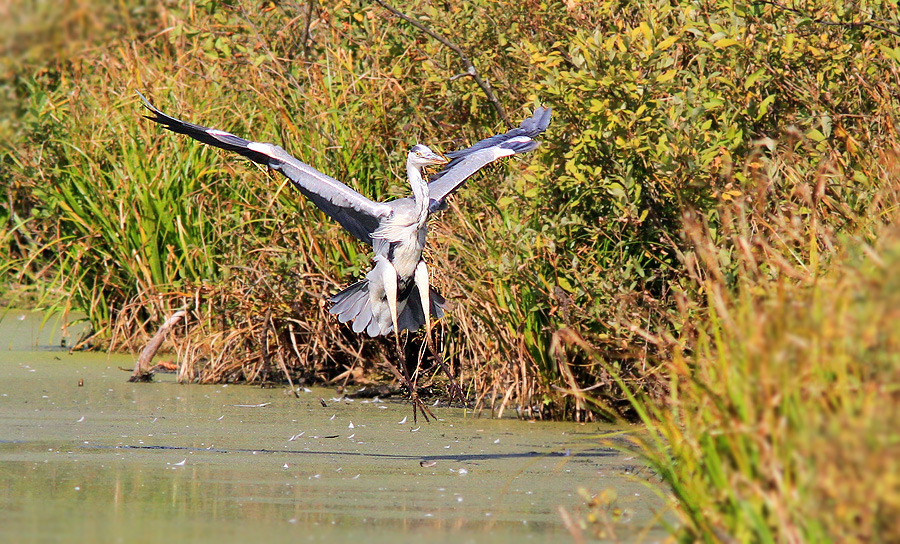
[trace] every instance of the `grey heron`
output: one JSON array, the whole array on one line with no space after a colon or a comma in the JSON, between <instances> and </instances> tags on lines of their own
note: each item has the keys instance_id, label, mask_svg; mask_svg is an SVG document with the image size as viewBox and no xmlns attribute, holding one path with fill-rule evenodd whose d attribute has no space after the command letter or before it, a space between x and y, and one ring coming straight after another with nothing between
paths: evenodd
<instances>
[{"instance_id":1,"label":"grey heron","mask_svg":"<svg viewBox=\"0 0 900 544\"><path fill-rule=\"evenodd\" d=\"M176 133L184 134L203 143L234 152L283 174L305 196L359 240L373 247L374 265L364 278L331 297L333 304L330 310L342 324L352 320L352 330L357 333L365 332L372 337L393 333L400 355L403 378L414 403L414 416L417 404L427 419L426 408L417 397L414 385L409 378L399 334L401 330L418 331L424 324L429 348L451 382L451 394L455 393L464 401L461 390L452 373L435 352L431 337L431 318L440 319L444 314L445 299L429 284L428 269L422 255L426 242L428 218L446 207L448 197L461 187L470 176L488 164L500 158L533 150L540 144L533 139L548 127L551 115L550 108L539 107L517 128L482 140L470 147L447 154L449 161L423 145L413 145L407 156L406 169L413 196L386 202L376 202L293 157L280 146L247 140L223 131L186 122L164 114L139 93L145 107L154 115L145 117ZM422 173L425 166L445 164L428 182Z\"/></svg>"}]
</instances>

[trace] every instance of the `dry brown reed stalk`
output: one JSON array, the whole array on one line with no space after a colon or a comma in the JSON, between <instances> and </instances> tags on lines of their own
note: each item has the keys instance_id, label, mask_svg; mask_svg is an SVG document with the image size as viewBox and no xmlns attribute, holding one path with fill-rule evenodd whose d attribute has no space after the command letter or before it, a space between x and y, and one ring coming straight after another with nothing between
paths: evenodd
<instances>
[{"instance_id":1,"label":"dry brown reed stalk","mask_svg":"<svg viewBox=\"0 0 900 544\"><path fill-rule=\"evenodd\" d=\"M445 336L445 352L448 358L459 366L461 379L465 376L475 396L474 409L478 411L487 410L496 417L502 417L503 413L512 406L520 417L533 418L543 417L543 410L535 407L538 378L539 374L531 358L524 349L520 331L511 330L503 324L504 317L491 299L483 299L483 292L458 281L449 288L449 299L457 301L452 308L452 324ZM457 272L451 268L447 275Z\"/></svg>"},{"instance_id":2,"label":"dry brown reed stalk","mask_svg":"<svg viewBox=\"0 0 900 544\"><path fill-rule=\"evenodd\" d=\"M808 164L779 148L771 156L752 158L766 175L752 177L741 196L717 206L719 221L714 225L690 213L685 220L686 249L682 254L692 287L680 297L678 320L682 332L666 366L673 388L665 406L635 398L653 435L638 439L650 460L671 485L684 521L685 540L715 534L720 540L823 541L893 540L900 505L900 467L896 460L897 395L893 393L900 381L900 367L897 363L899 289L890 270L900 247L900 171L895 150L874 154L863 170L876 181L865 191L841 174L844 165L828 156L818 164Z\"/></svg>"},{"instance_id":3,"label":"dry brown reed stalk","mask_svg":"<svg viewBox=\"0 0 900 544\"><path fill-rule=\"evenodd\" d=\"M336 283L318 274L276 273L270 271L263 251L256 265L243 267L215 286L201 285L190 291L178 291L137 297L118 311L109 348L134 350L149 341L158 319L171 314L173 308L189 307L185 319L167 338L166 348L176 354L178 381L196 383L246 382L253 383L273 381L301 384L339 383L344 387L351 379L356 383L371 383L371 377L387 373L396 379L400 378L393 367L397 357L391 343L355 334L345 325L338 323L328 311L327 294L337 290ZM424 388L430 389L443 384L429 358L423 356ZM422 351L422 337L409 335L410 351ZM434 329L439 338L447 338L446 324L439 322Z\"/></svg>"}]
</instances>

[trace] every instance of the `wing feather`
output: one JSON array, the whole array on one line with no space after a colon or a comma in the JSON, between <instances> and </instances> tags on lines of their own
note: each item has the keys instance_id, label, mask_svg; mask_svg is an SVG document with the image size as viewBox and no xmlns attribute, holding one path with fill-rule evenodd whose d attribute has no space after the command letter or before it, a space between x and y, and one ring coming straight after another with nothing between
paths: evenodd
<instances>
[{"instance_id":1,"label":"wing feather","mask_svg":"<svg viewBox=\"0 0 900 544\"><path fill-rule=\"evenodd\" d=\"M446 198L462 186L466 179L489 163L502 157L531 151L540 145L533 138L545 131L549 125L552 112L550 108L538 107L530 118L523 121L520 126L505 133L486 138L467 148L445 154L452 159L444 168L431 177L428 185L430 199L429 213L433 213L446 208Z\"/></svg>"},{"instance_id":2,"label":"wing feather","mask_svg":"<svg viewBox=\"0 0 900 544\"><path fill-rule=\"evenodd\" d=\"M167 115L150 104L144 96L138 93L147 109L154 114L146 117L171 131L186 135L203 143L237 153L257 163L268 166L286 176L296 188L325 213L335 220L358 239L371 245L371 233L378 228L381 220L393 212L389 205L372 201L339 181L298 160L276 145L250 141L223 131L189 123Z\"/></svg>"}]
</instances>

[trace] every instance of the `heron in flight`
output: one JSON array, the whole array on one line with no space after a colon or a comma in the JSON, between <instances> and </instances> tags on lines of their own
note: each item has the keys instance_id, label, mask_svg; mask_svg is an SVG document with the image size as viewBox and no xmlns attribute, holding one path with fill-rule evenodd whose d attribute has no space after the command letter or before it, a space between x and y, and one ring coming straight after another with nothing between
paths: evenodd
<instances>
[{"instance_id":1,"label":"heron in flight","mask_svg":"<svg viewBox=\"0 0 900 544\"><path fill-rule=\"evenodd\" d=\"M445 299L429 284L428 268L422 255L426 241L428 220L431 215L447 207L447 198L463 185L470 176L488 164L500 158L533 150L540 144L533 139L548 128L551 115L550 108L539 107L519 127L485 139L468 148L446 154L449 160L423 145L414 145L407 154L406 169L413 196L386 202L376 202L293 157L278 145L250 141L223 131L189 123L164 114L138 92L145 106L153 115L146 117L171 131L186 135L201 142L236 153L281 173L306 197L359 240L373 247L374 265L364 278L331 297L333 304L330 310L342 324L351 321L355 333L365 332L372 337L393 333L400 355L402 377L411 394L415 416L417 406L426 418L428 410L418 397L408 374L399 336L401 330L418 331L424 324L428 347L451 382L451 394L465 400L461 390L451 371L436 354L430 334L431 318L440 319L444 314ZM435 165L445 165L427 181L422 169Z\"/></svg>"}]
</instances>

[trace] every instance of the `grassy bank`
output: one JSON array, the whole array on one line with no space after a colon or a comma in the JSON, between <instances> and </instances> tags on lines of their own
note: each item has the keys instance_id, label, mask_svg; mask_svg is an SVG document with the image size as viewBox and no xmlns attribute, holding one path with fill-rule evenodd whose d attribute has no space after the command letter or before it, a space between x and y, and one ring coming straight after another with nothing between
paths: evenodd
<instances>
[{"instance_id":1,"label":"grassy bank","mask_svg":"<svg viewBox=\"0 0 900 544\"><path fill-rule=\"evenodd\" d=\"M715 253L698 254L705 297L692 303L692 343L675 349L668 367L670 393L664 407L640 398L635 400L650 434L639 442L652 464L670 485L686 526L681 531L686 539L785 542L893 542L899 538L894 520L900 515L900 479L898 419L900 407L897 347L900 335L897 323L898 286L890 271L896 266L900 241L893 226L880 231L876 240L861 235L833 240L834 246L823 251L809 242L821 242L782 223L769 233L752 233L746 223L733 234L732 242L754 249L737 258L745 275L760 274L759 249L772 253L780 264L777 279L741 285L736 292L725 288L722 266ZM874 214L896 215L895 209L877 209Z\"/></svg>"},{"instance_id":2,"label":"grassy bank","mask_svg":"<svg viewBox=\"0 0 900 544\"><path fill-rule=\"evenodd\" d=\"M189 305L194 315L174 347L184 353L185 377L202 380L251 379L281 374L280 358L298 379L327 379L353 370L375 371L388 346L349 334L325 315L323 297L359 274L367 261L357 244L276 178L243 161L163 133L143 120L134 90L141 89L166 111L202 123L281 144L309 163L377 199L406 194L398 168L406 147L419 140L446 151L503 129L503 123L472 78L454 78L462 65L454 52L372 4L165 2L98 4L70 0L62 10L41 1L8 9L2 85L2 176L10 181L1 211L4 270L17 286L45 285L64 306L88 310L98 345L135 349L173 309ZM863 211L878 187L871 150L892 148L896 95L886 83L896 76L896 36L872 26L810 23L833 12L824 4L800 14L771 5L632 3L514 3L439 7L413 1L402 7L462 46L517 121L539 102L554 107L554 120L538 153L478 175L434 224L430 254L437 284L455 306L439 329L445 354L480 404L551 417L594 417L562 389L594 388L612 416L630 410L626 397L607 371L578 358L563 366L550 350L555 330L571 327L604 353L630 385L662 396L661 356L651 338L669 329L687 274L679 257L690 244L682 234L684 210L693 210L716 228L717 206L753 190L753 157L770 155L769 143L790 137L802 180L830 165L829 195L843 209L822 219L827 228L844 229L843 216ZM858 15L890 19L890 5Z\"/></svg>"}]
</instances>

